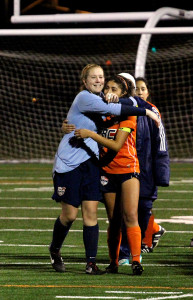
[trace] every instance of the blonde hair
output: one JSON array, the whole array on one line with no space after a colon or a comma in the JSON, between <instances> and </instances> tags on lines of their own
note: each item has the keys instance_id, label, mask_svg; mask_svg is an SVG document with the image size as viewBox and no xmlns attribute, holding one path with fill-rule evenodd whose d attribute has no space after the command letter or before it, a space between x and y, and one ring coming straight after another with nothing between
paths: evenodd
<instances>
[{"instance_id":1,"label":"blonde hair","mask_svg":"<svg viewBox=\"0 0 193 300\"><path fill-rule=\"evenodd\" d=\"M85 85L84 85L83 81L87 79L88 76L91 69L96 68L101 68L103 71L103 69L100 65L96 64L87 64L82 70L80 78L81 80L81 85L80 89L81 91L85 89Z\"/></svg>"}]
</instances>

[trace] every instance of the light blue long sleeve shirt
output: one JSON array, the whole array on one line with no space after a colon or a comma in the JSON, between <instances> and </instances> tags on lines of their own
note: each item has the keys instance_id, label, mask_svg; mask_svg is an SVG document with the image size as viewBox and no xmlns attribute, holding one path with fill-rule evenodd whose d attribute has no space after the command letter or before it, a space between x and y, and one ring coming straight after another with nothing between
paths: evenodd
<instances>
[{"instance_id":1,"label":"light blue long sleeve shirt","mask_svg":"<svg viewBox=\"0 0 193 300\"><path fill-rule=\"evenodd\" d=\"M89 113L91 114L110 115L121 115L121 104L117 104L113 103L108 104L103 101L101 97L84 90L78 94L75 98L67 115L67 119L70 124L74 124L77 129L84 128L97 132L97 128L95 122L89 117ZM74 131L68 134L65 134L60 143L57 151L55 155L55 159L53 168L53 172L63 173L68 172L76 168L82 163L90 158L90 154L86 151L80 147L73 147L70 143L71 139L74 135ZM99 157L99 150L97 142L90 138L83 139L87 147L89 147L97 158Z\"/></svg>"}]
</instances>

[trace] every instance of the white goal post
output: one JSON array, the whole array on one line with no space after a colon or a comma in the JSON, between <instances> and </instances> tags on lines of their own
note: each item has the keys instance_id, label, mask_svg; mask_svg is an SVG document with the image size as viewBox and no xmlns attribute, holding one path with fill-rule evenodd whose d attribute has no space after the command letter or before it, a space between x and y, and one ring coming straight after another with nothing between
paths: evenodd
<instances>
[{"instance_id":1,"label":"white goal post","mask_svg":"<svg viewBox=\"0 0 193 300\"><path fill-rule=\"evenodd\" d=\"M193 18L193 14L188 11L183 10L175 8L168 7L164 7L155 11L148 20L144 28L144 29L153 28L154 28L159 21L166 15L167 15L182 19L188 19ZM151 34L142 34L140 40L137 52L136 62L135 69L135 76L137 77L141 76L144 77L145 75L145 67L146 59L149 43L151 38ZM169 31L165 32L169 34Z\"/></svg>"},{"instance_id":2,"label":"white goal post","mask_svg":"<svg viewBox=\"0 0 193 300\"><path fill-rule=\"evenodd\" d=\"M163 8L143 17L146 24L144 28L132 28L132 21L124 28L93 28L88 20L87 28L83 28L78 24L79 28L70 28L69 24L63 28L38 28L36 20L36 29L29 28L27 24L24 29L0 29L0 71L1 75L0 82L0 105L2 113L2 121L0 125L0 160L25 159L29 161L36 159L40 161L53 157L60 138L60 126L68 111L79 85L79 72L85 64L92 62L100 64L104 69L106 78L113 73L117 74L124 71L139 76L139 72L135 74L136 69L140 71L141 76L145 73L151 88L153 103L159 108L166 127L171 159L193 159L192 115L193 116L192 106L193 92L192 88L193 76L192 72L193 64L193 27L155 27L159 20L172 18L176 20L180 18L193 19L193 13L175 8ZM99 14L75 14L70 16L76 18L81 15L82 23L84 18L98 18L96 22L100 22ZM145 47L139 61L136 60L136 55L139 51L142 43ZM110 14L109 21L116 17L117 21L122 18L122 13L115 15ZM123 13L128 18L141 17L143 15L131 16L132 13ZM70 15L63 14L63 19ZM144 67L139 70L138 65ZM102 15L102 21L106 20Z\"/></svg>"},{"instance_id":3,"label":"white goal post","mask_svg":"<svg viewBox=\"0 0 193 300\"><path fill-rule=\"evenodd\" d=\"M81 28L69 29L22 29L11 31L13 30L1 30L0 35L104 35L108 34L112 35L121 34L141 34L141 36L136 56L135 73L136 77L140 76L145 77L145 66L148 47L152 34L176 34L193 33L193 27L167 27L155 28L156 24L161 20L168 19L193 19L193 11L189 11L181 9L169 7L163 7L153 12L107 13L72 14L35 15L21 15L20 0L14 0L14 14L11 18L12 23L34 23L38 22L42 23L49 22L53 23L60 22L96 22L137 21L148 20L144 28L87 28L79 29Z\"/></svg>"}]
</instances>

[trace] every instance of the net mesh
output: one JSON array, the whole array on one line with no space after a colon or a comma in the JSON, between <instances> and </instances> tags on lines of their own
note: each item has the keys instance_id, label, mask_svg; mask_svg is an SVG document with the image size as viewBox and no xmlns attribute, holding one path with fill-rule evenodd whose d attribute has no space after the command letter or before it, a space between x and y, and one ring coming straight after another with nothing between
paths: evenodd
<instances>
[{"instance_id":1,"label":"net mesh","mask_svg":"<svg viewBox=\"0 0 193 300\"><path fill-rule=\"evenodd\" d=\"M66 116L69 108L76 94L79 90L81 69L88 63L98 63L105 69L105 77L122 72L128 72L134 74L136 54L140 36L116 35L114 36L87 36L15 37L0 37L0 106L1 112L0 135L0 159L53 159L57 147L62 135L60 128L63 120ZM171 158L193 158L193 137L192 132L193 118L193 108L192 104L193 92L192 86L193 78L192 70L193 64L193 37L188 35L154 35L151 40L147 56L146 71L146 77L151 88L152 101L160 110L166 130Z\"/></svg>"}]
</instances>

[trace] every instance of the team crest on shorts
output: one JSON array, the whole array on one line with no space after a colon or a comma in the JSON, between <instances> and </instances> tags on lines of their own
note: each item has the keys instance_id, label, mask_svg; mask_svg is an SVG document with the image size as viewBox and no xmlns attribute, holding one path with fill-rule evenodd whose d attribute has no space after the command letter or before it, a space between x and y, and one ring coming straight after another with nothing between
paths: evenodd
<instances>
[{"instance_id":1,"label":"team crest on shorts","mask_svg":"<svg viewBox=\"0 0 193 300\"><path fill-rule=\"evenodd\" d=\"M102 183L100 184L104 186L107 185L109 180L108 179L107 177L103 176L101 176L100 182Z\"/></svg>"},{"instance_id":2,"label":"team crest on shorts","mask_svg":"<svg viewBox=\"0 0 193 300\"><path fill-rule=\"evenodd\" d=\"M57 192L57 193L59 196L63 196L66 190L66 187L58 187Z\"/></svg>"}]
</instances>

